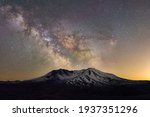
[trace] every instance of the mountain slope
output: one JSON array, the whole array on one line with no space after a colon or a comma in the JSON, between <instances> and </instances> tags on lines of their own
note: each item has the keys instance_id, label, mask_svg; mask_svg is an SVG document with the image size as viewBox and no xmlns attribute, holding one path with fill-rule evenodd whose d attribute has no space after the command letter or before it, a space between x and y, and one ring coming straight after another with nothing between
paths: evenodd
<instances>
[{"instance_id":1,"label":"mountain slope","mask_svg":"<svg viewBox=\"0 0 150 117\"><path fill-rule=\"evenodd\" d=\"M99 86L104 85L112 85L118 83L123 83L125 80L127 83L127 80L120 78L112 74L102 72L93 68L87 68L89 69L77 70L71 71L63 69L55 70L38 79L35 79L35 81L50 80L54 82L61 82L65 83L69 85L69 84L79 86L88 85L86 86L91 85L95 85Z\"/></svg>"},{"instance_id":2,"label":"mountain slope","mask_svg":"<svg viewBox=\"0 0 150 117\"><path fill-rule=\"evenodd\" d=\"M150 99L150 82L148 81L137 81L127 80L108 73L102 72L93 68L88 68L90 69L77 70L71 71L63 69L56 70L52 71L45 75L41 77L30 80L22 81L6 81L0 82L0 99Z\"/></svg>"}]
</instances>

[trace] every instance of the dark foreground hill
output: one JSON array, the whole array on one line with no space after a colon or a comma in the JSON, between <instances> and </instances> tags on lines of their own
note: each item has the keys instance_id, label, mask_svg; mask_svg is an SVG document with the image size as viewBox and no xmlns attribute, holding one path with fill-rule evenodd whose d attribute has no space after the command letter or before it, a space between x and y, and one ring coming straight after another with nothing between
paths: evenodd
<instances>
[{"instance_id":1,"label":"dark foreground hill","mask_svg":"<svg viewBox=\"0 0 150 117\"><path fill-rule=\"evenodd\" d=\"M70 71L62 69L58 70L55 70L49 73L42 77L30 80L22 81L1 81L0 84L0 99L13 99L11 100L18 99L50 99L54 100L61 99L61 100L68 99L150 99L150 82L148 81L135 81L123 79L116 76L112 74L105 73L92 68L89 68L89 69Z\"/></svg>"}]
</instances>

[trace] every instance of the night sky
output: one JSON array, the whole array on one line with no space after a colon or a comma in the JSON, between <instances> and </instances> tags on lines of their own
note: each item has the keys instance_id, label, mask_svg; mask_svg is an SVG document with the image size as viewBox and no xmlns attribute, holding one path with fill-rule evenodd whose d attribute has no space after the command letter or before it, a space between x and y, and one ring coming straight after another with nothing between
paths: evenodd
<instances>
[{"instance_id":1,"label":"night sky","mask_svg":"<svg viewBox=\"0 0 150 117\"><path fill-rule=\"evenodd\" d=\"M79 69L83 69L91 67L96 68L102 71L109 72L125 78L132 79L150 80L150 0L0 0L0 80L18 80L29 79L41 76L52 70L61 68L70 70Z\"/></svg>"}]
</instances>

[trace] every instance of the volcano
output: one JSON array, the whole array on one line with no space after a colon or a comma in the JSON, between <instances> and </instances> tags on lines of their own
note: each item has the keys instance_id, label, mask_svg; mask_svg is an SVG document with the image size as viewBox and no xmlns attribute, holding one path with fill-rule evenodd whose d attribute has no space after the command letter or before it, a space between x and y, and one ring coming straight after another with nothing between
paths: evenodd
<instances>
[{"instance_id":1,"label":"volcano","mask_svg":"<svg viewBox=\"0 0 150 117\"><path fill-rule=\"evenodd\" d=\"M137 81L124 79L112 74L103 72L93 68L89 68L87 69L70 71L64 69L54 70L45 75L41 77L32 79L33 80L17 81L1 81L0 84L0 99L9 99L13 100L18 99L32 99L37 100L35 99L48 100L73 100L78 99L82 100L91 99L97 100L98 99L150 99L150 81Z\"/></svg>"}]
</instances>

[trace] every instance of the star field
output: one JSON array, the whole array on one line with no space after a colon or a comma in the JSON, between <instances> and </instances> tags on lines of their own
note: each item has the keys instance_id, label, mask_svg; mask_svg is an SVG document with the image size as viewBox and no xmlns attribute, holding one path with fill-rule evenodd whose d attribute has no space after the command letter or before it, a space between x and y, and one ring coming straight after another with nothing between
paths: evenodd
<instances>
[{"instance_id":1,"label":"star field","mask_svg":"<svg viewBox=\"0 0 150 117\"><path fill-rule=\"evenodd\" d=\"M92 67L96 68L100 70L113 73L117 75L131 79L150 79L150 75L149 71L150 67L150 60L149 62L150 54L150 19L150 0L73 0L0 0L0 79L3 80L29 79L40 76L52 70L61 68L68 69L80 69Z\"/></svg>"}]
</instances>

